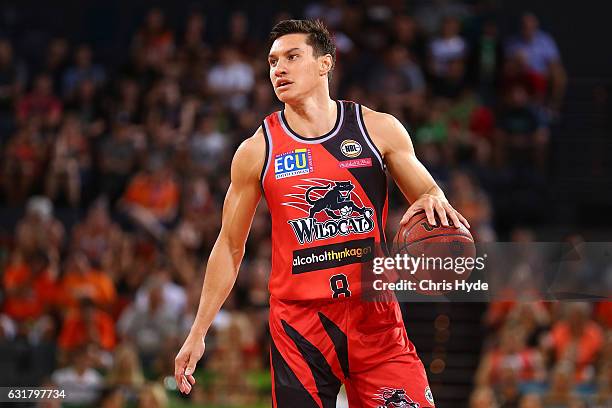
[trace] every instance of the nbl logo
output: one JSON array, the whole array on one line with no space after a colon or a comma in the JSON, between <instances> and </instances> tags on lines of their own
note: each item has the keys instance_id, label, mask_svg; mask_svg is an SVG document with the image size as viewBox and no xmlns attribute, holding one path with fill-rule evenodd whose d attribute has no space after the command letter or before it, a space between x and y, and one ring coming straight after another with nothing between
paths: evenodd
<instances>
[{"instance_id":1,"label":"nbl logo","mask_svg":"<svg viewBox=\"0 0 612 408\"><path fill-rule=\"evenodd\" d=\"M362 152L362 148L360 144L356 141L349 139L345 139L347 140L342 141L340 148L343 155L350 158L354 158L359 156Z\"/></svg>"},{"instance_id":2,"label":"nbl logo","mask_svg":"<svg viewBox=\"0 0 612 408\"><path fill-rule=\"evenodd\" d=\"M306 191L302 194L289 194L288 196L301 200L282 204L296 208L306 213L307 217L287 221L291 226L300 244L334 237L338 235L360 234L372 231L375 225L373 218L374 212L372 208L364 206L359 197L353 190L355 186L349 181L335 181L320 179L305 179L316 184L294 186ZM323 222L320 218L326 218Z\"/></svg>"}]
</instances>

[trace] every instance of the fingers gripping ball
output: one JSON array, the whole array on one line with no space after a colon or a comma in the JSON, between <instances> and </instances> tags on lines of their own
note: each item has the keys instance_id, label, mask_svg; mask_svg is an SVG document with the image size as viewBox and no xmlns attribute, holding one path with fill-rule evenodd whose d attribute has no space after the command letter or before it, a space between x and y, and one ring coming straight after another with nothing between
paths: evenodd
<instances>
[{"instance_id":1,"label":"fingers gripping ball","mask_svg":"<svg viewBox=\"0 0 612 408\"><path fill-rule=\"evenodd\" d=\"M410 271L401 271L402 279L408 279L416 283L417 293L435 296L443 294L455 288L455 282L467 280L474 266L474 260L476 253L473 237L467 228L462 225L458 228L453 227L451 219L448 227L443 226L436 213L436 225L429 225L426 214L422 211L414 215L407 224L401 227L394 239L392 251L393 255L407 255L412 258L422 258L410 263L414 268Z\"/></svg>"}]
</instances>

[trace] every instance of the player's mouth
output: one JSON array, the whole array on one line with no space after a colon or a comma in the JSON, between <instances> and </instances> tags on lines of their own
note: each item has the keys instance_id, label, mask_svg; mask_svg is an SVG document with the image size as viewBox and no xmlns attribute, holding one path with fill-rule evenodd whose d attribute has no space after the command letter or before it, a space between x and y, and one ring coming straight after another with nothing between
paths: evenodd
<instances>
[{"instance_id":1,"label":"player's mouth","mask_svg":"<svg viewBox=\"0 0 612 408\"><path fill-rule=\"evenodd\" d=\"M284 90L288 88L294 82L285 79L281 79L276 81L276 89L279 90Z\"/></svg>"}]
</instances>

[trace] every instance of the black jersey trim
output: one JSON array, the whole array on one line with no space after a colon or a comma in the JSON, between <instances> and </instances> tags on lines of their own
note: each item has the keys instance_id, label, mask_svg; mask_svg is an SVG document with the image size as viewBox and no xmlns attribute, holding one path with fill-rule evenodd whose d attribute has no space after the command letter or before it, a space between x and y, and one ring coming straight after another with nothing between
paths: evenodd
<instances>
[{"instance_id":1,"label":"black jersey trim","mask_svg":"<svg viewBox=\"0 0 612 408\"><path fill-rule=\"evenodd\" d=\"M361 104L357 104L356 114L359 127L364 138L366 142L377 158L383 171L385 171L386 167L382 158L382 155L372 140L367 130L363 117L362 106Z\"/></svg>"},{"instance_id":2,"label":"black jersey trim","mask_svg":"<svg viewBox=\"0 0 612 408\"><path fill-rule=\"evenodd\" d=\"M283 110L278 112L279 117L279 121L281 125L285 131L290 137L299 142L311 144L320 143L330 139L337 134L340 130L344 121L344 106L340 101L336 100L337 108L337 114L336 121L333 128L327 133L321 136L315 137L305 137L298 134L292 130L287 121Z\"/></svg>"},{"instance_id":3,"label":"black jersey trim","mask_svg":"<svg viewBox=\"0 0 612 408\"><path fill-rule=\"evenodd\" d=\"M262 123L262 129L264 134L265 144L265 159L264 164L261 171L260 178L260 182L261 188L265 195L264 185L264 181L272 158L271 159L273 149L271 136L270 135L266 119L264 119Z\"/></svg>"}]
</instances>

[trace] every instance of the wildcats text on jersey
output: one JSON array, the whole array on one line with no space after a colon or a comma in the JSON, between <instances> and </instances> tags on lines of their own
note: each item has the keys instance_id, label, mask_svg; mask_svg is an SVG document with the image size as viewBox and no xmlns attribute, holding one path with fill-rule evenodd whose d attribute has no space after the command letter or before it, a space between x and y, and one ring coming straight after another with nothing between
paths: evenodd
<instances>
[{"instance_id":1,"label":"wildcats text on jersey","mask_svg":"<svg viewBox=\"0 0 612 408\"><path fill-rule=\"evenodd\" d=\"M307 174L313 171L312 156L311 149L303 148L276 155L274 159L274 166L275 178L278 179Z\"/></svg>"},{"instance_id":2,"label":"wildcats text on jersey","mask_svg":"<svg viewBox=\"0 0 612 408\"><path fill-rule=\"evenodd\" d=\"M308 217L288 220L299 243L302 244L316 240L322 240L341 235L361 234L371 232L375 226L373 218L374 212L372 208L359 205L353 200L352 196L361 201L357 195L353 192L354 186L351 181L329 181L326 185L322 179L316 179L316 185L303 186L295 186L306 190L303 194L294 194L288 195L294 198L300 198L302 202L301 207L298 202L284 203L307 213ZM327 219L323 221L318 220L316 216L321 212Z\"/></svg>"}]
</instances>

